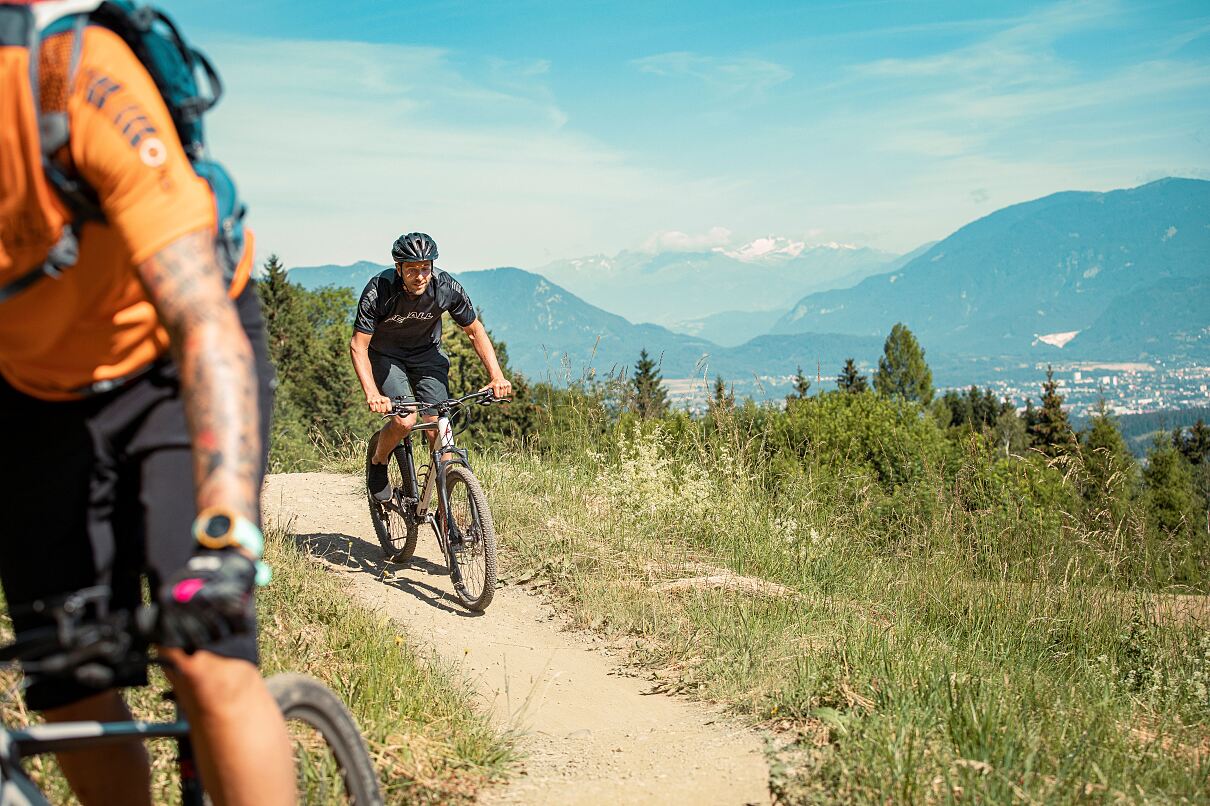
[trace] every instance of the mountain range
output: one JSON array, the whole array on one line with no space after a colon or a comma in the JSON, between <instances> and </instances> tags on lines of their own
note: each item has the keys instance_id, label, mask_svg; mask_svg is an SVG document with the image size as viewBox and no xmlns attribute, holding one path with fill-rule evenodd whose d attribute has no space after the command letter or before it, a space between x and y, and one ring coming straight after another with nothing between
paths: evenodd
<instances>
[{"instance_id":1,"label":"mountain range","mask_svg":"<svg viewBox=\"0 0 1210 806\"><path fill-rule=\"evenodd\" d=\"M1182 352L1206 350L1210 308L1182 305L1181 321L1166 321L1160 310L1145 320L1143 314L1164 299L1175 300L1186 294L1205 300L1205 282L1210 279L1210 182L1188 179L1166 179L1131 189L1105 193L1065 192L1005 208L965 226L895 271L868 277L853 287L805 295L773 326L772 333L827 332L867 336L886 332L890 324L902 321L930 348L955 353L1029 355L1064 345L1065 353L1114 352L1100 357L1125 359L1165 353L1181 345Z\"/></svg>"},{"instance_id":2,"label":"mountain range","mask_svg":"<svg viewBox=\"0 0 1210 806\"><path fill-rule=\"evenodd\" d=\"M785 385L798 367L824 366L832 376L834 366L855 355L871 361L882 347L882 339L824 334L763 335L737 347L722 347L704 339L684 335L655 324L636 324L593 305L539 275L513 267L456 273L493 336L507 344L510 364L529 377L563 383L584 377L590 367L597 376L628 371L644 348L658 361L667 378L707 377L715 375L752 382L755 375L770 385ZM370 278L388 267L362 261L351 266L298 267L289 271L290 280L312 289L330 284L360 290Z\"/></svg>"},{"instance_id":3,"label":"mountain range","mask_svg":"<svg viewBox=\"0 0 1210 806\"><path fill-rule=\"evenodd\" d=\"M767 238L773 248L732 254L722 251L655 256L631 253L555 263L543 268L598 295L659 313L666 324L635 324L636 314L623 317L551 277L511 267L457 273L495 336L507 343L512 364L529 376L559 380L578 377L589 364L599 373L632 365L642 348L661 360L665 377L786 378L802 365L808 372L821 365L830 377L847 356L872 367L894 322L907 323L925 348L938 382L964 382L972 364L996 355L1026 362L1072 359L1129 360L1160 358L1206 361L1210 353L1210 181L1171 179L1110 193L1064 192L999 210L962 228L947 238L896 258L880 252L831 246L808 249ZM783 282L810 264L816 267L811 282L835 283L829 290L805 294L778 318L777 304L795 297L767 295L768 310L744 310L741 290L762 289L756 279ZM290 270L291 279L309 288L332 284L360 290L370 276L388 267L363 261L351 266L300 267ZM702 310L707 298L712 312L694 318L682 314ZM846 289L839 285L881 267Z\"/></svg>"},{"instance_id":4,"label":"mountain range","mask_svg":"<svg viewBox=\"0 0 1210 806\"><path fill-rule=\"evenodd\" d=\"M891 270L897 255L865 247L835 244L808 247L804 242L773 237L760 239L730 251L721 247L706 251L671 251L654 254L631 251L551 262L535 271L589 303L621 315L634 322L651 322L691 332L695 324L717 314L738 312L766 314L771 324L786 307L786 301L797 299L810 292L851 286L870 274Z\"/></svg>"}]
</instances>

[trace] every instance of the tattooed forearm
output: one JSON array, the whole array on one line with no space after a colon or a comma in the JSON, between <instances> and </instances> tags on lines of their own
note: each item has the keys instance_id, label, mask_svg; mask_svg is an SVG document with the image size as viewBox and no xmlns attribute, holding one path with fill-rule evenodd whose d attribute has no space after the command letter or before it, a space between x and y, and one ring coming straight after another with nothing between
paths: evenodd
<instances>
[{"instance_id":1,"label":"tattooed forearm","mask_svg":"<svg viewBox=\"0 0 1210 806\"><path fill-rule=\"evenodd\" d=\"M252 352L233 305L226 294L220 270L215 260L213 234L203 231L182 237L139 266L140 277L171 339L171 349L181 374L182 392L193 448L197 504L199 508L219 504L229 507L245 517L255 520L261 449L258 427L256 376Z\"/></svg>"}]
</instances>

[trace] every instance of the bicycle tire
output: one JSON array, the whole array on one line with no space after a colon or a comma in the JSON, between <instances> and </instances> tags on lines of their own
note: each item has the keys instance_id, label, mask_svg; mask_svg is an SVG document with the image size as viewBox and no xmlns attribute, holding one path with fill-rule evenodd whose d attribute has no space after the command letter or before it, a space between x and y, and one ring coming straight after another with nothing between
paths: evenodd
<instances>
[{"instance_id":1,"label":"bicycle tire","mask_svg":"<svg viewBox=\"0 0 1210 806\"><path fill-rule=\"evenodd\" d=\"M376 500L370 492L369 483L370 465L375 452L380 432L376 432L368 441L366 460L366 492L372 523L385 559L390 562L400 563L409 561L414 555L418 541L419 525L413 520L403 517L399 512L385 506ZM395 501L399 500L398 491L402 489L405 461L401 454L408 447L406 442L396 448L392 455L393 461L388 461L388 475L392 488L396 492Z\"/></svg>"},{"instance_id":2,"label":"bicycle tire","mask_svg":"<svg viewBox=\"0 0 1210 806\"><path fill-rule=\"evenodd\" d=\"M286 720L292 735L300 728L310 729L319 735L334 759L347 803L357 806L372 806L384 803L377 774L360 731L354 719L338 696L317 680L302 674L282 673L268 678L265 683ZM299 780L299 802L334 802L332 787L334 781L316 781ZM297 756L314 753L312 733L308 732L304 740L296 748L296 768L301 779L310 762ZM326 791L316 796L310 784L316 784Z\"/></svg>"},{"instance_id":3,"label":"bicycle tire","mask_svg":"<svg viewBox=\"0 0 1210 806\"><path fill-rule=\"evenodd\" d=\"M455 564L462 576L462 586L455 585L455 592L464 606L473 611L483 611L491 603L496 585L497 567L497 548L493 519L480 483L468 467L456 464L448 467L446 474L446 494L454 520L464 537L463 549L452 553L451 578ZM466 502L462 502L457 491L459 485L465 486Z\"/></svg>"}]
</instances>

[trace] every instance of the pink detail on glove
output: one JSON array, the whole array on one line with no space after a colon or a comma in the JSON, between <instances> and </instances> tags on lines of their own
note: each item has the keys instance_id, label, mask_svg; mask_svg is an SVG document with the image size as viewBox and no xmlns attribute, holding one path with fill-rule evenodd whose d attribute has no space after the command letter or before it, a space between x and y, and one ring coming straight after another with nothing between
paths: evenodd
<instances>
[{"instance_id":1,"label":"pink detail on glove","mask_svg":"<svg viewBox=\"0 0 1210 806\"><path fill-rule=\"evenodd\" d=\"M204 585L204 580L196 578L183 580L175 585L172 591L172 595L175 601L179 603L188 603L193 597Z\"/></svg>"}]
</instances>

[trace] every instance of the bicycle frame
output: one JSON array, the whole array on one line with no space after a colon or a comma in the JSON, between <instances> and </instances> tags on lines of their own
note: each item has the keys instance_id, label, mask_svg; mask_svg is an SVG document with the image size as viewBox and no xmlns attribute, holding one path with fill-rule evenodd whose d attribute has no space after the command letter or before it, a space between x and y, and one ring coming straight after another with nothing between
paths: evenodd
<instances>
[{"instance_id":1,"label":"bicycle frame","mask_svg":"<svg viewBox=\"0 0 1210 806\"><path fill-rule=\"evenodd\" d=\"M175 739L178 747L177 760L182 806L203 806L204 796L189 735L189 726L181 717L178 710L177 720L168 724L137 721L115 722L84 721L42 724L19 730L10 730L0 727L0 802L7 803L15 793L23 798L13 803L50 804L21 768L21 761L27 757L48 753L97 748L125 741L164 738Z\"/></svg>"},{"instance_id":2,"label":"bicycle frame","mask_svg":"<svg viewBox=\"0 0 1210 806\"><path fill-rule=\"evenodd\" d=\"M417 423L411 431L437 431L437 446L431 452L431 461L424 473L423 490L416 494L420 487L413 457L410 432L401 442L404 456L404 466L403 470L406 498L414 501L410 515L420 522L429 522L437 533L455 586L463 585L461 573L450 546L449 535L443 532L448 529L457 529L453 519L446 490L447 468L457 463L471 470L467 451L456 446L447 410L441 409L437 421ZM437 503L437 514L445 525L444 530L428 508L435 494Z\"/></svg>"}]
</instances>

